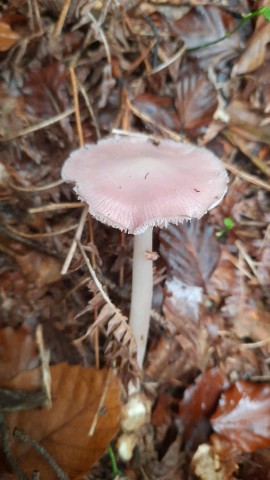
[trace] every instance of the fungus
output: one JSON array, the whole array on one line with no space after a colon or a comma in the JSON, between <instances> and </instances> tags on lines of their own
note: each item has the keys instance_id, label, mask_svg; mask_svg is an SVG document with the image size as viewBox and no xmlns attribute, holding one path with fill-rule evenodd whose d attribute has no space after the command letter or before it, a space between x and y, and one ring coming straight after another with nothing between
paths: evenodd
<instances>
[{"instance_id":1,"label":"fungus","mask_svg":"<svg viewBox=\"0 0 270 480\"><path fill-rule=\"evenodd\" d=\"M137 358L139 366L142 367L148 335L153 286L152 260L149 254L152 250L152 230L154 226L165 227L170 223L178 224L188 220L201 218L207 211L214 207L221 201L227 190L227 174L222 162L209 150L186 143L179 143L169 140L163 140L156 146L144 135L140 136L124 136L110 137L95 144L86 146L73 152L63 165L62 176L64 181L76 183L74 189L80 199L88 204L90 214L103 223L134 235L134 245L130 318L130 323L137 345Z\"/></svg>"}]
</instances>

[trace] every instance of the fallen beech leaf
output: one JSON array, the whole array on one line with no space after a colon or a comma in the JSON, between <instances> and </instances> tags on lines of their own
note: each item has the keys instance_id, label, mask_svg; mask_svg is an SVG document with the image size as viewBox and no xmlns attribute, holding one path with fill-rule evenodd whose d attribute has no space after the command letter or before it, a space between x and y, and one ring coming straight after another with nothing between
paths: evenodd
<instances>
[{"instance_id":1,"label":"fallen beech leaf","mask_svg":"<svg viewBox=\"0 0 270 480\"><path fill-rule=\"evenodd\" d=\"M180 75L176 88L177 97L175 102L181 124L181 128L187 130L197 129L198 128L206 125L211 121L218 104L217 97L217 93L215 88L208 78L206 74L197 67L182 73Z\"/></svg>"},{"instance_id":2,"label":"fallen beech leaf","mask_svg":"<svg viewBox=\"0 0 270 480\"><path fill-rule=\"evenodd\" d=\"M246 49L238 61L234 66L232 70L232 76L240 75L245 73L249 73L255 70L263 64L265 57L267 44L270 42L270 24L268 23L262 28L260 28L254 32L246 47Z\"/></svg>"},{"instance_id":3,"label":"fallen beech leaf","mask_svg":"<svg viewBox=\"0 0 270 480\"><path fill-rule=\"evenodd\" d=\"M54 257L33 250L23 255L16 255L16 259L22 270L23 275L26 277L27 281L35 284L39 288L49 285L60 280L61 276L60 272L61 270L61 265L58 259Z\"/></svg>"},{"instance_id":4,"label":"fallen beech leaf","mask_svg":"<svg viewBox=\"0 0 270 480\"><path fill-rule=\"evenodd\" d=\"M270 447L270 386L266 384L254 384L242 381L238 381L221 396L218 407L211 419L211 423L214 430L217 433L220 440L224 439L226 443L226 454L228 453L227 449L229 444L233 452L252 452L259 448Z\"/></svg>"},{"instance_id":5,"label":"fallen beech leaf","mask_svg":"<svg viewBox=\"0 0 270 480\"><path fill-rule=\"evenodd\" d=\"M161 255L172 270L174 275L180 280L188 285L198 286L204 288L215 268L219 259L220 249L219 245L214 234L213 228L204 220L194 221L177 226L170 225L165 229L160 232L160 239L161 243L160 250Z\"/></svg>"},{"instance_id":6,"label":"fallen beech leaf","mask_svg":"<svg viewBox=\"0 0 270 480\"><path fill-rule=\"evenodd\" d=\"M179 406L179 414L184 425L184 436L187 440L192 433L193 430L203 418L207 418L212 412L221 393L228 385L227 377L223 374L219 368L213 368L208 370L196 378L196 383L185 390L184 396Z\"/></svg>"},{"instance_id":7,"label":"fallen beech leaf","mask_svg":"<svg viewBox=\"0 0 270 480\"><path fill-rule=\"evenodd\" d=\"M15 377L21 372L32 369L38 366L39 360L35 339L26 327L23 326L16 330L9 327L0 330L0 388L4 385L6 386L9 381Z\"/></svg>"},{"instance_id":8,"label":"fallen beech leaf","mask_svg":"<svg viewBox=\"0 0 270 480\"><path fill-rule=\"evenodd\" d=\"M20 39L20 35L12 30L10 26L6 23L2 21L0 21L0 51L3 52L9 49Z\"/></svg>"},{"instance_id":9,"label":"fallen beech leaf","mask_svg":"<svg viewBox=\"0 0 270 480\"><path fill-rule=\"evenodd\" d=\"M93 368L85 368L81 366L73 366L63 363L51 367L52 387L52 407L49 411L44 409L25 412L13 412L6 415L7 424L11 432L16 427L23 432L40 443L51 455L72 480L80 478L89 471L91 467L107 449L110 442L119 429L120 403L120 384L116 377L107 370L97 370ZM13 452L21 467L30 478L32 470L39 470L41 478L53 480L58 478L43 457L27 443L21 442L14 438L10 439ZM95 415L99 415L93 436L87 436ZM100 401L105 389L105 400L99 412ZM106 391L106 383L109 389Z\"/></svg>"},{"instance_id":10,"label":"fallen beech leaf","mask_svg":"<svg viewBox=\"0 0 270 480\"><path fill-rule=\"evenodd\" d=\"M176 29L181 37L184 41L188 49L197 47L217 40L226 36L227 32L231 31L236 27L236 22L233 17L222 9L215 6L203 5L192 8L190 12L185 15L179 20L174 23ZM238 54L240 49L240 32L238 31L230 37L210 46L189 52L189 55L197 58L201 67L208 67L210 62L211 65L223 62L227 62Z\"/></svg>"}]
</instances>

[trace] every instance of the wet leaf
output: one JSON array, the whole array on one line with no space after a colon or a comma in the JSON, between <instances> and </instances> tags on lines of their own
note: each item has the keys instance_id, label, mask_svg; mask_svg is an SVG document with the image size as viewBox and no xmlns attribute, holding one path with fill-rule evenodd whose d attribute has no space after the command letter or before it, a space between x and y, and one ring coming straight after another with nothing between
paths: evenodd
<instances>
[{"instance_id":1,"label":"wet leaf","mask_svg":"<svg viewBox=\"0 0 270 480\"><path fill-rule=\"evenodd\" d=\"M115 376L107 370L97 370L93 368L86 368L79 366L70 366L63 363L51 367L52 385L52 407L49 411L44 409L25 412L7 414L6 418L8 426L11 432L16 427L40 443L52 456L71 479L81 478L107 449L110 442L119 429L120 402L120 385ZM22 442L12 437L11 442L14 454L21 467L30 477L33 470L39 470L42 478L57 479L56 475L43 457L27 443ZM93 436L89 436L88 433L96 414L97 416L97 424ZM105 393L105 400L100 411L99 406L103 393Z\"/></svg>"},{"instance_id":2,"label":"wet leaf","mask_svg":"<svg viewBox=\"0 0 270 480\"><path fill-rule=\"evenodd\" d=\"M0 21L0 52L3 52L8 50L20 39L20 35L11 29L11 27L6 23L2 21Z\"/></svg>"},{"instance_id":3,"label":"wet leaf","mask_svg":"<svg viewBox=\"0 0 270 480\"><path fill-rule=\"evenodd\" d=\"M244 452L254 452L257 448L270 447L270 386L266 384L254 384L242 381L238 381L232 387L222 394L217 409L211 418L211 423L214 430L218 435L221 441L223 439L229 444L231 451Z\"/></svg>"},{"instance_id":4,"label":"wet leaf","mask_svg":"<svg viewBox=\"0 0 270 480\"><path fill-rule=\"evenodd\" d=\"M197 427L200 421L210 416L222 391L229 385L227 378L221 371L219 368L212 368L197 377L195 385L189 386L185 391L183 399L179 405L179 414L184 425L184 438L189 439L195 427Z\"/></svg>"},{"instance_id":5,"label":"wet leaf","mask_svg":"<svg viewBox=\"0 0 270 480\"><path fill-rule=\"evenodd\" d=\"M160 253L165 260L171 272L180 280L188 285L198 286L205 288L207 282L216 267L219 258L220 250L219 245L217 241L212 227L204 221L194 221L178 226L170 225L167 229L160 232Z\"/></svg>"}]
</instances>

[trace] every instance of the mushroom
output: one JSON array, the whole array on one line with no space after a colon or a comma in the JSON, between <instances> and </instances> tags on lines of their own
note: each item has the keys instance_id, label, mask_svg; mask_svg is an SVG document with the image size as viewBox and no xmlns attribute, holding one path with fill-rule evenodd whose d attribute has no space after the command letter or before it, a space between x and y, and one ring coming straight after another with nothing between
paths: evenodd
<instances>
[{"instance_id":1,"label":"mushroom","mask_svg":"<svg viewBox=\"0 0 270 480\"><path fill-rule=\"evenodd\" d=\"M211 151L186 143L179 143L169 140L161 140L158 145L152 143L146 135L110 137L92 145L88 145L73 152L64 164L62 171L62 180L75 183L74 190L81 199L88 204L90 214L99 221L134 235L134 243L130 323L137 345L137 358L139 366L142 368L148 335L153 287L153 279L151 253L152 249L152 230L154 226L165 227L170 223L176 224L196 218L200 218L210 209L214 207L221 201L227 190L227 173L222 163Z\"/></svg>"}]
</instances>

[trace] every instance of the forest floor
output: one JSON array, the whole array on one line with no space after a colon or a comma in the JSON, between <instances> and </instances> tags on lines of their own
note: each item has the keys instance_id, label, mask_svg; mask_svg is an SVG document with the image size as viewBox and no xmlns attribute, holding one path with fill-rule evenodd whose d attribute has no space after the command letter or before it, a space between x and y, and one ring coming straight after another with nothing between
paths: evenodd
<instances>
[{"instance_id":1,"label":"forest floor","mask_svg":"<svg viewBox=\"0 0 270 480\"><path fill-rule=\"evenodd\" d=\"M205 1L113 0L2 0L0 22L0 300L0 431L1 437L0 480L109 479L177 480L270 480L270 201L270 9L268 1L244 0ZM158 139L186 140L212 150L224 163L229 175L228 193L222 202L199 221L154 230L154 249L159 255L153 266L155 284L150 332L143 373L137 369L130 334L116 322L104 299L104 291L124 318L129 316L133 236L108 227L88 216L70 186L61 180L61 167L72 150L115 133L142 132ZM126 462L120 458L118 449L127 385L139 376L148 408L144 420L128 437L132 459ZM94 280L101 281L101 291Z\"/></svg>"}]
</instances>

